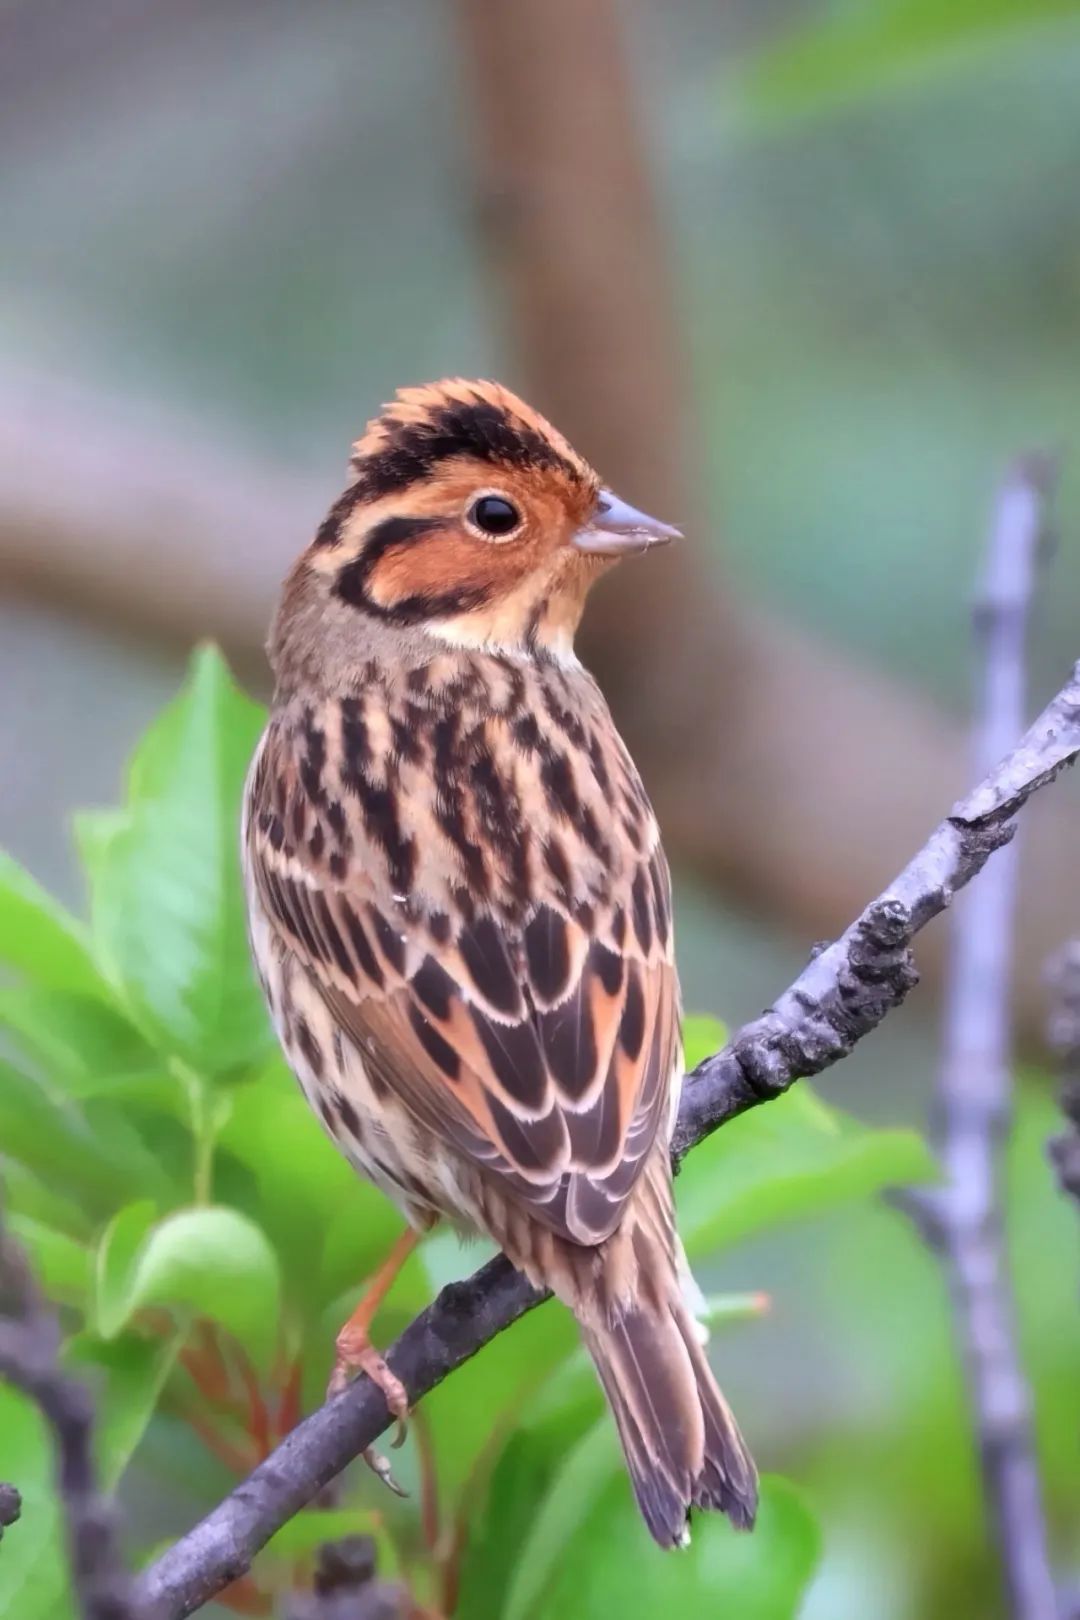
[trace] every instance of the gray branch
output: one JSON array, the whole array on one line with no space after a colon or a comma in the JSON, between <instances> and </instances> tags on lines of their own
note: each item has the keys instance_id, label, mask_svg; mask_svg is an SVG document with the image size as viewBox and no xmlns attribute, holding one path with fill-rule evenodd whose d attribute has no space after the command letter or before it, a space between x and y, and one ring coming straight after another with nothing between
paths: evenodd
<instances>
[{"instance_id":1,"label":"gray branch","mask_svg":"<svg viewBox=\"0 0 1080 1620\"><path fill-rule=\"evenodd\" d=\"M1061 1071L1061 1106L1068 1128L1050 1141L1049 1150L1063 1192L1080 1202L1080 938L1065 946L1047 968L1053 997L1048 1029L1048 1043L1059 1059Z\"/></svg>"},{"instance_id":2,"label":"gray branch","mask_svg":"<svg viewBox=\"0 0 1080 1620\"><path fill-rule=\"evenodd\" d=\"M17 1522L21 1514L21 1496L18 1490L9 1483L0 1483L0 1539L2 1539L4 1530Z\"/></svg>"},{"instance_id":3,"label":"gray branch","mask_svg":"<svg viewBox=\"0 0 1080 1620\"><path fill-rule=\"evenodd\" d=\"M83 1620L142 1620L143 1611L121 1557L112 1502L98 1492L92 1453L92 1409L87 1389L64 1372L59 1363L60 1338L58 1322L42 1301L20 1248L0 1224L0 1376L34 1400L55 1433L58 1491L66 1520L73 1588ZM0 1486L4 1524L18 1516L18 1493L9 1486Z\"/></svg>"},{"instance_id":4,"label":"gray branch","mask_svg":"<svg viewBox=\"0 0 1080 1620\"><path fill-rule=\"evenodd\" d=\"M1057 1620L1059 1612L1050 1562L1032 1426L1031 1397L1018 1349L1004 1238L999 1162L1012 1120L1012 955L1017 884L1016 848L999 853L980 884L964 897L954 913L946 984L944 1033L935 1109L935 1137L944 1173L944 1187L913 1200L921 1231L941 1257L948 1276L979 1449L983 1486L1010 1607L1014 1620ZM984 773L1024 728L1027 632L1043 527L1043 504L1052 469L1034 457L1015 466L999 493L974 620L981 645L981 689L973 742L976 773Z\"/></svg>"},{"instance_id":5,"label":"gray branch","mask_svg":"<svg viewBox=\"0 0 1080 1620\"><path fill-rule=\"evenodd\" d=\"M287 1620L405 1620L416 1612L403 1586L376 1580L376 1546L370 1537L357 1535L322 1544L318 1552L312 1593L293 1598Z\"/></svg>"},{"instance_id":6,"label":"gray branch","mask_svg":"<svg viewBox=\"0 0 1080 1620\"><path fill-rule=\"evenodd\" d=\"M1033 793L1048 784L1080 754L1080 670L1080 665L1016 747L940 824L908 866L835 943L818 953L770 1010L743 1028L725 1048L699 1065L684 1087L673 1149L675 1160L733 1116L785 1092L797 1079L819 1072L844 1056L902 1000L916 981L910 950L912 939L1012 836L1016 817ZM142 1575L140 1589L155 1620L180 1620L245 1571L270 1536L387 1429L389 1417L383 1396L366 1378L362 1378L303 1421L243 1483ZM386 1356L414 1403L543 1298L500 1256L465 1281L451 1285L407 1328Z\"/></svg>"}]
</instances>

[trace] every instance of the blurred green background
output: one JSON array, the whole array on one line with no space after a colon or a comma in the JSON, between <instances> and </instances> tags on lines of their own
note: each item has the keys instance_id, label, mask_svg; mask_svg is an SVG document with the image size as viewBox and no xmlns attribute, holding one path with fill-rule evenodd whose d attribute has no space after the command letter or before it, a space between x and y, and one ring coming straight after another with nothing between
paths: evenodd
<instances>
[{"instance_id":1,"label":"blurred green background","mask_svg":"<svg viewBox=\"0 0 1080 1620\"><path fill-rule=\"evenodd\" d=\"M676 356L661 384L643 343L638 388L687 473L686 510L671 510L671 480L619 438L627 393L547 327L554 389L539 376L521 312L529 281L492 250L491 208L528 209L528 176L493 203L484 190L485 102L503 94L494 3L423 0L0 0L0 782L0 844L78 912L86 908L69 825L76 806L113 802L134 741L179 685L191 642L215 635L248 686L267 695L258 646L278 579L341 486L348 444L395 385L450 373L500 375L579 436L573 401L630 448L618 479L631 499L663 485L664 517L695 517L688 542L734 626L768 621L777 647L810 649L828 678L826 701L800 662L787 690L805 756L782 745L752 666L722 664L726 629L688 594L656 612L656 641L633 642L634 678L611 678L619 723L648 739L652 675L677 640L718 649L716 708L742 738L730 784L746 801L709 850L664 802L669 767L662 746L642 761L674 843L686 1005L736 1023L756 1012L911 850L963 782L972 594L995 485L1011 455L1037 445L1062 453L1057 556L1037 610L1031 684L1040 703L1080 651L1080 4L1030 0L679 0L553 6L549 27L609 39L622 65L609 85L601 52L593 117L603 133L629 107L643 185L641 254L661 268L640 318ZM792 1482L821 1531L823 1554L800 1612L809 1620L923 1620L999 1613L942 1281L898 1214L866 1199L762 1233L698 1262L707 1290L769 1292L770 1314L718 1334L718 1365L763 1468ZM1064 1577L1080 1578L1078 1243L1074 1215L1056 1198L1043 1155L1054 1112L1038 1046L1040 957L1080 920L1079 866L1049 859L1080 847L1075 783L1029 832L1019 1011L1030 1057L1010 1163L1012 1238L1057 1557ZM936 1047L934 956L927 987L820 1090L875 1125L923 1124ZM147 1535L173 1534L213 1498L196 1457L151 1510ZM595 246L611 285L632 279L625 227L605 214L601 166ZM181 1444L164 1419L152 1425L133 1466L142 1486ZM713 763L721 801L728 748L705 703L691 742ZM535 61L554 123L564 94L555 49ZM609 613L596 642L596 667L618 667L619 620Z\"/></svg>"}]
</instances>

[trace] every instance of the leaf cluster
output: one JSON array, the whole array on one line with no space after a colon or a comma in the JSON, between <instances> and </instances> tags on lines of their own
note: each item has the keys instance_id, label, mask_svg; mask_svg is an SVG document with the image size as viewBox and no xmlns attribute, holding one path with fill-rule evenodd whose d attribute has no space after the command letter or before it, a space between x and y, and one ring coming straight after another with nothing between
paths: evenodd
<instances>
[{"instance_id":1,"label":"leaf cluster","mask_svg":"<svg viewBox=\"0 0 1080 1620\"><path fill-rule=\"evenodd\" d=\"M137 1501L150 1478L166 1505L162 1522L145 1527L148 1538L173 1533L257 1462L322 1395L335 1329L399 1230L399 1216L336 1154L278 1056L248 959L237 846L240 792L264 715L236 688L216 651L197 652L186 685L136 747L120 809L79 816L75 829L90 898L86 921L71 915L10 859L0 856L0 1021L10 1055L0 1066L0 1157L8 1217L65 1323L65 1356L96 1388L99 1462L105 1482ZM308 1575L317 1543L362 1527L379 1537L382 1573L398 1572L433 1613L538 1620L561 1613L644 1615L673 1600L688 1614L736 1611L747 1620L794 1616L819 1555L813 1513L788 1483L766 1478L756 1535L739 1538L719 1518L698 1519L690 1554L661 1559L639 1526L600 1395L566 1312L547 1306L491 1345L423 1403L396 1471L412 1493L400 1506L362 1469L337 1490L334 1506L307 1510L272 1541L243 1589L225 1596L237 1606L264 1605ZM926 1147L911 1131L867 1129L802 1088L722 1130L688 1159L678 1183L681 1227L691 1261L702 1264L760 1232L933 1173ZM0 1552L0 1613L24 1620L65 1620L71 1610L48 1443L37 1413L17 1391L0 1389L0 1472L23 1491L23 1518ZM404 1270L377 1323L377 1336L390 1338L441 1285L476 1263L448 1234L435 1233ZM708 1301L714 1328L761 1314L763 1300L751 1294ZM688 1064L720 1045L724 1031L711 1019L687 1021Z\"/></svg>"}]
</instances>

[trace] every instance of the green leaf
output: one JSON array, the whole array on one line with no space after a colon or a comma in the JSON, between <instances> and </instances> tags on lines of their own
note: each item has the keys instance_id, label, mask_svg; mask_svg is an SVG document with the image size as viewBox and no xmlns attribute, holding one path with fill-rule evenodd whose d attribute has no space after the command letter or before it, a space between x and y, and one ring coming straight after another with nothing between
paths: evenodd
<instances>
[{"instance_id":1,"label":"green leaf","mask_svg":"<svg viewBox=\"0 0 1080 1620\"><path fill-rule=\"evenodd\" d=\"M78 1095L94 1091L96 1081L106 1085L125 1076L137 1077L158 1068L155 1054L141 1034L114 1006L85 994L30 985L0 989L0 1024L12 1031L25 1052L43 1065L50 1079Z\"/></svg>"},{"instance_id":2,"label":"green leaf","mask_svg":"<svg viewBox=\"0 0 1080 1620\"><path fill-rule=\"evenodd\" d=\"M844 8L793 32L744 63L734 85L744 111L757 121L778 121L818 112L828 113L852 105L861 98L904 84L923 82L930 74L969 70L985 61L984 51L1012 44L1018 35L1042 30L1052 42L1054 25L1077 22L1076 0L916 0L879 0L875 5Z\"/></svg>"},{"instance_id":3,"label":"green leaf","mask_svg":"<svg viewBox=\"0 0 1080 1620\"><path fill-rule=\"evenodd\" d=\"M695 1514L690 1548L676 1554L660 1555L648 1536L635 1505L610 1422L605 1418L571 1451L540 1508L533 1533L521 1550L506 1609L507 1620L544 1620L568 1614L590 1620L617 1614L624 1620L644 1620L660 1612L739 1615L739 1620L794 1620L820 1554L820 1537L815 1522L792 1487L780 1479L764 1478L757 1526L752 1537L736 1532L721 1514Z\"/></svg>"},{"instance_id":4,"label":"green leaf","mask_svg":"<svg viewBox=\"0 0 1080 1620\"><path fill-rule=\"evenodd\" d=\"M136 1123L136 1110L106 1095L87 1096L81 1103L82 1112L90 1128L100 1140L105 1141L116 1158L123 1161L127 1180L114 1187L110 1208L115 1208L118 1194L153 1196L164 1208L187 1199L190 1184L180 1172L181 1167L174 1156L161 1156L144 1133L142 1120Z\"/></svg>"},{"instance_id":5,"label":"green leaf","mask_svg":"<svg viewBox=\"0 0 1080 1620\"><path fill-rule=\"evenodd\" d=\"M153 1305L174 1308L216 1321L234 1336L258 1362L266 1366L277 1343L281 1286L277 1257L263 1230L233 1208L209 1207L182 1211L171 1215L136 1240L145 1212L125 1211L112 1226L98 1276L105 1279L106 1318L101 1319L99 1302L99 1328L105 1338L117 1335L139 1309Z\"/></svg>"},{"instance_id":6,"label":"green leaf","mask_svg":"<svg viewBox=\"0 0 1080 1620\"><path fill-rule=\"evenodd\" d=\"M37 884L10 856L0 851L0 961L21 971L39 985L107 999L110 992L92 957L89 937L83 926Z\"/></svg>"},{"instance_id":7,"label":"green leaf","mask_svg":"<svg viewBox=\"0 0 1080 1620\"><path fill-rule=\"evenodd\" d=\"M939 1172L928 1147L916 1132L905 1129L873 1129L822 1102L804 1081L786 1094L729 1122L688 1155L676 1184L680 1232L691 1256L725 1246L758 1231L868 1197L889 1187L933 1180Z\"/></svg>"},{"instance_id":8,"label":"green leaf","mask_svg":"<svg viewBox=\"0 0 1080 1620\"><path fill-rule=\"evenodd\" d=\"M11 1158L4 1160L0 1155L0 1193L10 1214L18 1213L81 1242L90 1237L94 1224L86 1209L75 1200L62 1195L55 1186L41 1179L25 1166ZM4 1083L4 1073L0 1068L0 1088Z\"/></svg>"},{"instance_id":9,"label":"green leaf","mask_svg":"<svg viewBox=\"0 0 1080 1620\"><path fill-rule=\"evenodd\" d=\"M706 1058L722 1049L728 1038L727 1028L721 1021L709 1015L692 1015L685 1018L683 1028L684 1063L687 1074Z\"/></svg>"},{"instance_id":10,"label":"green leaf","mask_svg":"<svg viewBox=\"0 0 1080 1620\"><path fill-rule=\"evenodd\" d=\"M324 1543L359 1534L370 1536L376 1541L376 1566L379 1579L393 1579L399 1570L396 1549L385 1527L384 1516L379 1512L356 1507L333 1509L307 1508L298 1513L281 1527L264 1547L255 1568L257 1573L261 1570L263 1558L276 1557L292 1562L315 1551Z\"/></svg>"},{"instance_id":11,"label":"green leaf","mask_svg":"<svg viewBox=\"0 0 1080 1620\"><path fill-rule=\"evenodd\" d=\"M484 1410L483 1391L478 1388L475 1406L466 1400L464 1420L485 1435L489 1481L483 1478L483 1511L474 1515L463 1570L458 1620L484 1620L493 1613L531 1615L577 1522L613 1478L631 1498L613 1427L592 1364L576 1337L567 1312L546 1305L516 1326L513 1334L495 1341L473 1365L479 1365L500 1343L507 1349L531 1322L541 1326L543 1318L569 1331L562 1358L520 1353L519 1381L528 1367L533 1373L533 1385L525 1401L500 1399L499 1389L488 1390L489 1407ZM758 1297L726 1296L716 1300L717 1316L732 1320L760 1307ZM629 1535L645 1539L649 1555L655 1553L631 1507ZM539 1389L535 1387L536 1363L549 1372ZM478 1495L475 1474L465 1487L470 1496ZM441 1464L449 1446L441 1437L437 1452Z\"/></svg>"},{"instance_id":12,"label":"green leaf","mask_svg":"<svg viewBox=\"0 0 1080 1620\"><path fill-rule=\"evenodd\" d=\"M91 1254L88 1248L62 1231L54 1229L30 1216L13 1210L6 1215L6 1224L28 1253L36 1277L44 1293L55 1302L85 1306L89 1292L91 1275Z\"/></svg>"},{"instance_id":13,"label":"green leaf","mask_svg":"<svg viewBox=\"0 0 1080 1620\"><path fill-rule=\"evenodd\" d=\"M491 1615L505 1616L507 1594L516 1577L522 1552L527 1547L551 1483L562 1462L564 1442L567 1450L582 1438L577 1424L563 1434L551 1420L512 1431L495 1465L483 1511L471 1525L462 1570L460 1594L454 1620L488 1620Z\"/></svg>"},{"instance_id":14,"label":"green leaf","mask_svg":"<svg viewBox=\"0 0 1080 1620\"><path fill-rule=\"evenodd\" d=\"M588 1430L569 1452L536 1513L534 1525L518 1554L505 1608L506 1620L525 1620L537 1612L540 1597L553 1578L568 1544L619 1467L618 1447L610 1420L605 1417Z\"/></svg>"},{"instance_id":15,"label":"green leaf","mask_svg":"<svg viewBox=\"0 0 1080 1620\"><path fill-rule=\"evenodd\" d=\"M75 844L85 871L91 875L106 858L110 844L117 835L127 829L129 821L126 811L113 809L91 810L75 811L72 821Z\"/></svg>"},{"instance_id":16,"label":"green leaf","mask_svg":"<svg viewBox=\"0 0 1080 1620\"><path fill-rule=\"evenodd\" d=\"M53 1481L53 1449L51 1433L33 1402L15 1390L0 1383L0 1475L16 1483L22 1497L22 1513L16 1524L5 1531L0 1551L0 1614L7 1620L73 1620L74 1608L68 1582L68 1562L60 1506Z\"/></svg>"},{"instance_id":17,"label":"green leaf","mask_svg":"<svg viewBox=\"0 0 1080 1620\"><path fill-rule=\"evenodd\" d=\"M67 1345L64 1357L76 1375L92 1383L95 1393L95 1448L103 1489L114 1490L139 1444L156 1409L180 1345L179 1333L153 1339L130 1333L107 1343L86 1334L78 1336Z\"/></svg>"},{"instance_id":18,"label":"green leaf","mask_svg":"<svg viewBox=\"0 0 1080 1620\"><path fill-rule=\"evenodd\" d=\"M121 1331L131 1315L130 1299L136 1260L158 1213L153 1201L143 1200L128 1205L117 1212L102 1234L95 1259L94 1321L97 1332L106 1340L114 1339Z\"/></svg>"},{"instance_id":19,"label":"green leaf","mask_svg":"<svg viewBox=\"0 0 1080 1620\"><path fill-rule=\"evenodd\" d=\"M219 1181L223 1186L229 1156L245 1166L247 1187L230 1185L230 1202L239 1203L265 1229L280 1257L290 1299L310 1322L343 1291L360 1283L380 1264L404 1224L401 1215L387 1199L356 1173L325 1133L281 1058L276 1056L255 1079L229 1089L230 1111L218 1134Z\"/></svg>"},{"instance_id":20,"label":"green leaf","mask_svg":"<svg viewBox=\"0 0 1080 1620\"><path fill-rule=\"evenodd\" d=\"M234 687L219 653L205 647L195 654L186 687L145 734L130 765L126 813L82 823L82 846L90 880L93 932L98 952L130 1000L140 1021L154 1032L159 1043L205 1074L220 1074L257 1060L270 1044L269 1027L249 962L239 859L239 818L243 783L263 722L263 712Z\"/></svg>"},{"instance_id":21,"label":"green leaf","mask_svg":"<svg viewBox=\"0 0 1080 1620\"><path fill-rule=\"evenodd\" d=\"M114 1209L119 1191L156 1192L169 1186L164 1171L144 1154L129 1124L103 1112L93 1119L71 1102L55 1100L39 1085L0 1060L0 1152L40 1178L46 1187L58 1183L66 1196L101 1214Z\"/></svg>"}]
</instances>

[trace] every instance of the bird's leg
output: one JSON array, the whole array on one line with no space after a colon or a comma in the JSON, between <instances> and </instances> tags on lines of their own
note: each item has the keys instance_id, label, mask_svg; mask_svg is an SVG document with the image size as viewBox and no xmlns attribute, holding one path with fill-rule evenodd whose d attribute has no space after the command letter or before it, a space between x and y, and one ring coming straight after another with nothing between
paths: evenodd
<instances>
[{"instance_id":1,"label":"bird's leg","mask_svg":"<svg viewBox=\"0 0 1080 1620\"><path fill-rule=\"evenodd\" d=\"M390 1410L397 1420L399 1430L394 1445L399 1445L404 1438L408 1399L404 1386L371 1343L370 1327L377 1312L403 1266L417 1245L420 1234L408 1227L396 1240L388 1256L371 1278L361 1300L338 1334L336 1341L336 1357L327 1392L329 1399L346 1387L353 1372L363 1371L383 1392ZM373 1452L364 1454L373 1470L395 1489L386 1461Z\"/></svg>"}]
</instances>

